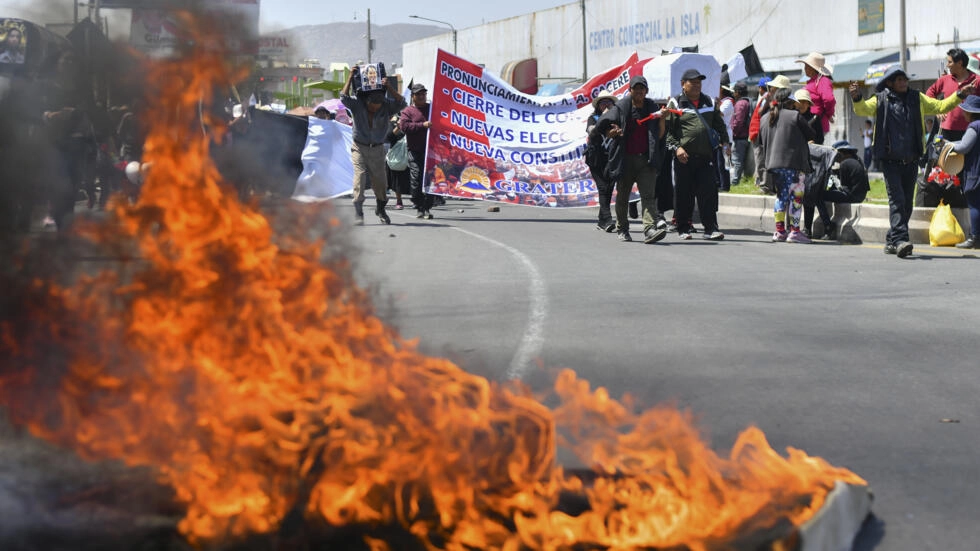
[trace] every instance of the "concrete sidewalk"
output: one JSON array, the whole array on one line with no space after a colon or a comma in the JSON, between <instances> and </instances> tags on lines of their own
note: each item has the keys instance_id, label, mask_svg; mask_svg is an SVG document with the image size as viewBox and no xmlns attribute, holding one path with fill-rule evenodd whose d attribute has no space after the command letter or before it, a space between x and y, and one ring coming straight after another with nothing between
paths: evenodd
<instances>
[{"instance_id":1,"label":"concrete sidewalk","mask_svg":"<svg viewBox=\"0 0 980 551\"><path fill-rule=\"evenodd\" d=\"M862 204L829 204L833 220L839 229L838 240L842 242L857 244L868 242L873 243L884 243L889 226L889 205ZM768 196L719 193L718 223L722 229L747 229L765 232L775 231L774 212L775 196ZM929 226L934 208L915 207L909 226L910 236L915 244L929 244ZM970 231L969 215L966 208L952 209L965 233ZM815 212L814 233L819 235L823 230L819 217Z\"/></svg>"}]
</instances>

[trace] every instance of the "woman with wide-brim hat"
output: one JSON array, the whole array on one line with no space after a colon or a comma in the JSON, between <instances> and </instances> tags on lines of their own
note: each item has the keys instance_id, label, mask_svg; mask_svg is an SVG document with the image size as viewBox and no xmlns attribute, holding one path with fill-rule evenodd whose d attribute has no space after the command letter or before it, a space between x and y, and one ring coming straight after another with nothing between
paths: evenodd
<instances>
[{"instance_id":1,"label":"woman with wide-brim hat","mask_svg":"<svg viewBox=\"0 0 980 551\"><path fill-rule=\"evenodd\" d=\"M963 241L955 246L962 249L975 249L980 248L980 143L980 96L970 95L959 106L968 117L970 122L961 141L953 142L953 151L964 156L964 169L960 175L962 188L968 206L970 218L970 235Z\"/></svg>"},{"instance_id":2,"label":"woman with wide-brim hat","mask_svg":"<svg viewBox=\"0 0 980 551\"><path fill-rule=\"evenodd\" d=\"M827 64L823 55L816 52L812 52L804 58L795 61L804 64L804 71L808 80L806 84L806 89L812 99L811 113L820 120L820 132L816 143L822 144L824 135L830 130L830 125L833 121L836 107L836 101L833 90L832 68Z\"/></svg>"}]
</instances>

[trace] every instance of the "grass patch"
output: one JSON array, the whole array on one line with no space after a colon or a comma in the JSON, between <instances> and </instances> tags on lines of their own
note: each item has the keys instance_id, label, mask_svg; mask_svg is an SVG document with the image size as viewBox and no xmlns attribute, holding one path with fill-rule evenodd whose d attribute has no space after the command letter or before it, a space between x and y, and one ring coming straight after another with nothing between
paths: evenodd
<instances>
[{"instance_id":1,"label":"grass patch","mask_svg":"<svg viewBox=\"0 0 980 551\"><path fill-rule=\"evenodd\" d=\"M875 204L888 204L888 198L884 180L880 179L869 179L870 189L865 201L865 202Z\"/></svg>"},{"instance_id":2,"label":"grass patch","mask_svg":"<svg viewBox=\"0 0 980 551\"><path fill-rule=\"evenodd\" d=\"M888 200L884 180L880 179L872 179L869 181L870 189L864 202L872 204L887 204ZM755 179L752 177L743 177L738 185L731 187L730 193L748 195L764 195L755 184Z\"/></svg>"}]
</instances>

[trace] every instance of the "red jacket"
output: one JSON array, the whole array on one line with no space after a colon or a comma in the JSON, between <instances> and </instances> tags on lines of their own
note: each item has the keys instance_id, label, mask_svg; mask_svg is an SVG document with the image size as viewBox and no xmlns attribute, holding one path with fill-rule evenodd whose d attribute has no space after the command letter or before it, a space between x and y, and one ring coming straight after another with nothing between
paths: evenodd
<instances>
[{"instance_id":1,"label":"red jacket","mask_svg":"<svg viewBox=\"0 0 980 551\"><path fill-rule=\"evenodd\" d=\"M749 128L749 140L756 143L759 135L761 118L762 114L768 111L768 99L769 95L768 92L766 94L760 95L751 118Z\"/></svg>"},{"instance_id":2,"label":"red jacket","mask_svg":"<svg viewBox=\"0 0 980 551\"><path fill-rule=\"evenodd\" d=\"M931 86L927 90L926 95L930 97L939 99L946 98L957 92L959 84L951 74L946 74L941 77ZM957 107L946 115L942 123L941 128L945 130L962 131L966 130L970 122L966 115L960 107ZM963 83L972 82L976 80L976 76L972 72L968 72L968 76Z\"/></svg>"},{"instance_id":3,"label":"red jacket","mask_svg":"<svg viewBox=\"0 0 980 551\"><path fill-rule=\"evenodd\" d=\"M739 98L734 105L734 113L732 117L731 124L733 138L738 139L743 139L747 138L749 134L750 112L750 103L748 98Z\"/></svg>"},{"instance_id":4,"label":"red jacket","mask_svg":"<svg viewBox=\"0 0 980 551\"><path fill-rule=\"evenodd\" d=\"M399 121L399 126L406 136L406 144L408 149L415 152L424 152L426 148L426 141L428 129L422 125L429 120L429 115L431 104L427 103L421 109L411 105L402 110Z\"/></svg>"}]
</instances>

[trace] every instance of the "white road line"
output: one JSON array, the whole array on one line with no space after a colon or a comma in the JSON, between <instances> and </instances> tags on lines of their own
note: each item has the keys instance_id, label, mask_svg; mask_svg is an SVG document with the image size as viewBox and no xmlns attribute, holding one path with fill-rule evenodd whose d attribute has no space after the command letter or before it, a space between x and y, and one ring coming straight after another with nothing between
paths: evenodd
<instances>
[{"instance_id":1,"label":"white road line","mask_svg":"<svg viewBox=\"0 0 980 551\"><path fill-rule=\"evenodd\" d=\"M506 374L506 380L522 379L530 367L532 359L540 355L543 343L543 329L548 313L548 305L547 292L545 281L536 265L529 257L517 249L488 237L454 226L446 226L451 229L487 242L506 251L516 258L528 274L529 282L528 290L529 300L528 322L519 345L511 361ZM387 212L396 214L401 217L414 218L411 214L390 210Z\"/></svg>"},{"instance_id":2,"label":"white road line","mask_svg":"<svg viewBox=\"0 0 980 551\"><path fill-rule=\"evenodd\" d=\"M451 229L484 241L503 249L516 258L528 274L529 282L528 290L529 300L528 322L519 345L510 363L506 376L507 380L522 379L530 367L533 358L540 355L543 343L543 330L548 312L548 305L547 292L545 281L536 265L529 257L520 251L510 246L490 238L452 225Z\"/></svg>"}]
</instances>

